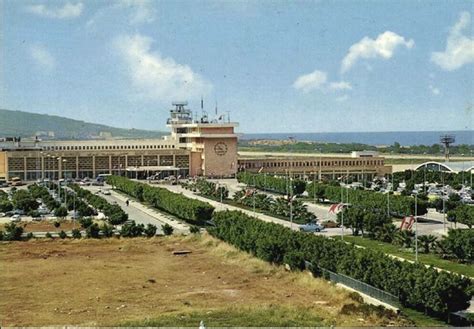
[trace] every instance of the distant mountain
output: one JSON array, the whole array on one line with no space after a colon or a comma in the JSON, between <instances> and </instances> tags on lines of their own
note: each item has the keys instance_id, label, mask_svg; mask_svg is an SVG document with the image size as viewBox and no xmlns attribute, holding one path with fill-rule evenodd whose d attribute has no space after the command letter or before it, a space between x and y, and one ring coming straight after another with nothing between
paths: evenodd
<instances>
[{"instance_id":1,"label":"distant mountain","mask_svg":"<svg viewBox=\"0 0 474 329\"><path fill-rule=\"evenodd\" d=\"M134 129L126 129L118 128L76 120L58 116L0 109L0 138L5 137L31 137L38 136L42 139L81 139L114 138L158 138L166 134L165 132Z\"/></svg>"}]
</instances>

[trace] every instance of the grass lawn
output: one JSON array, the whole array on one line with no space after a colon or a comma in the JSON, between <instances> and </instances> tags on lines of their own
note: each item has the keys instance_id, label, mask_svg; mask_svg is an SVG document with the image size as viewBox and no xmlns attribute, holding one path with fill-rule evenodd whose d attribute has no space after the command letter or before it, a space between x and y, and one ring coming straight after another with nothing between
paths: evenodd
<instances>
[{"instance_id":1,"label":"grass lawn","mask_svg":"<svg viewBox=\"0 0 474 329\"><path fill-rule=\"evenodd\" d=\"M382 252L413 261L415 260L415 254L409 251L400 248L392 244L366 238L350 236L345 236L344 239L357 245L376 250L382 251ZM474 265L463 264L448 260L444 260L433 254L427 254L419 253L418 258L420 262L429 265L449 271L472 277L474 278Z\"/></svg>"}]
</instances>

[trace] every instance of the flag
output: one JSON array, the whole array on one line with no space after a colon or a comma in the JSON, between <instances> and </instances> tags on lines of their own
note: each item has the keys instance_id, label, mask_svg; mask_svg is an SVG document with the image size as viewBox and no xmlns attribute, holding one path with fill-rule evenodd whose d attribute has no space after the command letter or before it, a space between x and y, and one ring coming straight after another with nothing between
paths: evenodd
<instances>
[{"instance_id":1,"label":"flag","mask_svg":"<svg viewBox=\"0 0 474 329\"><path fill-rule=\"evenodd\" d=\"M407 216L409 217L404 217L402 221L400 226L400 230L411 230L415 219L414 216Z\"/></svg>"},{"instance_id":2,"label":"flag","mask_svg":"<svg viewBox=\"0 0 474 329\"><path fill-rule=\"evenodd\" d=\"M242 200L246 198L252 194L251 191L252 190L247 189L249 190L245 190L245 192L243 196L242 196L240 200Z\"/></svg>"},{"instance_id":3,"label":"flag","mask_svg":"<svg viewBox=\"0 0 474 329\"><path fill-rule=\"evenodd\" d=\"M333 213L335 214L339 212L344 208L344 204L340 203L339 204L335 204L331 205L331 206L328 211L328 213Z\"/></svg>"}]
</instances>

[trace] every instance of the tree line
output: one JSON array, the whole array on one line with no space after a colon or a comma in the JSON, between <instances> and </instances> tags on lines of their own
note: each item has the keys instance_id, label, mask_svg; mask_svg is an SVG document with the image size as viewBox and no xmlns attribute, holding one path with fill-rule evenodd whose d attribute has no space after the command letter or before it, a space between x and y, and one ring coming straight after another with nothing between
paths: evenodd
<instances>
[{"instance_id":1,"label":"tree line","mask_svg":"<svg viewBox=\"0 0 474 329\"><path fill-rule=\"evenodd\" d=\"M428 268L421 264L416 264L397 260L389 257L380 252L359 248L341 241L319 236L293 231L280 225L260 221L237 211L215 212L213 221L216 225L208 229L210 234L235 246L240 249L266 261L278 264L288 263L295 268L303 269L307 260L316 266L311 271L316 275L321 275L321 268L349 276L397 296L401 304L424 312L430 315L447 319L452 312L466 309L472 296L473 288L471 280L459 275L437 270L432 267Z\"/></svg>"},{"instance_id":2,"label":"tree line","mask_svg":"<svg viewBox=\"0 0 474 329\"><path fill-rule=\"evenodd\" d=\"M151 186L147 184L136 182L124 177L118 176L107 176L107 183L111 185L118 190L137 199L141 202L145 202L158 209L162 210L182 219L190 224L199 225L211 220L214 209L210 204L202 201L188 198L181 194L172 192L164 188Z\"/></svg>"}]
</instances>

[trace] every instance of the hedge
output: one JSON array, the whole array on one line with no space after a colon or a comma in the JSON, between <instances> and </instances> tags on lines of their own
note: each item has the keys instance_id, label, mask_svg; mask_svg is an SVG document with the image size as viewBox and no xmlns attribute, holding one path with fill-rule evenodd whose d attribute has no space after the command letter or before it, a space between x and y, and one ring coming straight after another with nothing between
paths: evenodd
<instances>
[{"instance_id":1,"label":"hedge","mask_svg":"<svg viewBox=\"0 0 474 329\"><path fill-rule=\"evenodd\" d=\"M437 317L448 318L450 313L466 309L469 305L473 289L471 280L462 276L426 267L422 264L416 264L394 259L380 252L356 247L339 240L293 231L278 224L262 222L237 211L226 211L214 213L214 220L215 226L208 229L210 234L262 259L277 264L281 264L287 259L293 259L295 254L316 265L313 270L314 274L319 275L318 267L349 276L397 296L402 305L416 309Z\"/></svg>"},{"instance_id":2,"label":"hedge","mask_svg":"<svg viewBox=\"0 0 474 329\"><path fill-rule=\"evenodd\" d=\"M277 193L286 195L290 194L288 190L288 179L285 177L277 177L272 175L262 174L254 174L247 172L241 172L237 174L237 178L238 182L244 183L250 186L255 186L256 188ZM305 190L305 182L301 180L297 179L292 179L293 195L297 195L302 194Z\"/></svg>"},{"instance_id":3,"label":"hedge","mask_svg":"<svg viewBox=\"0 0 474 329\"><path fill-rule=\"evenodd\" d=\"M201 224L211 219L214 209L209 203L204 202L186 197L182 194L175 193L163 188L151 186L147 184L136 182L124 177L118 176L109 176L107 179L107 183L113 186L117 189L127 194L136 198L140 201L144 201L156 208L167 212L192 224Z\"/></svg>"}]
</instances>

